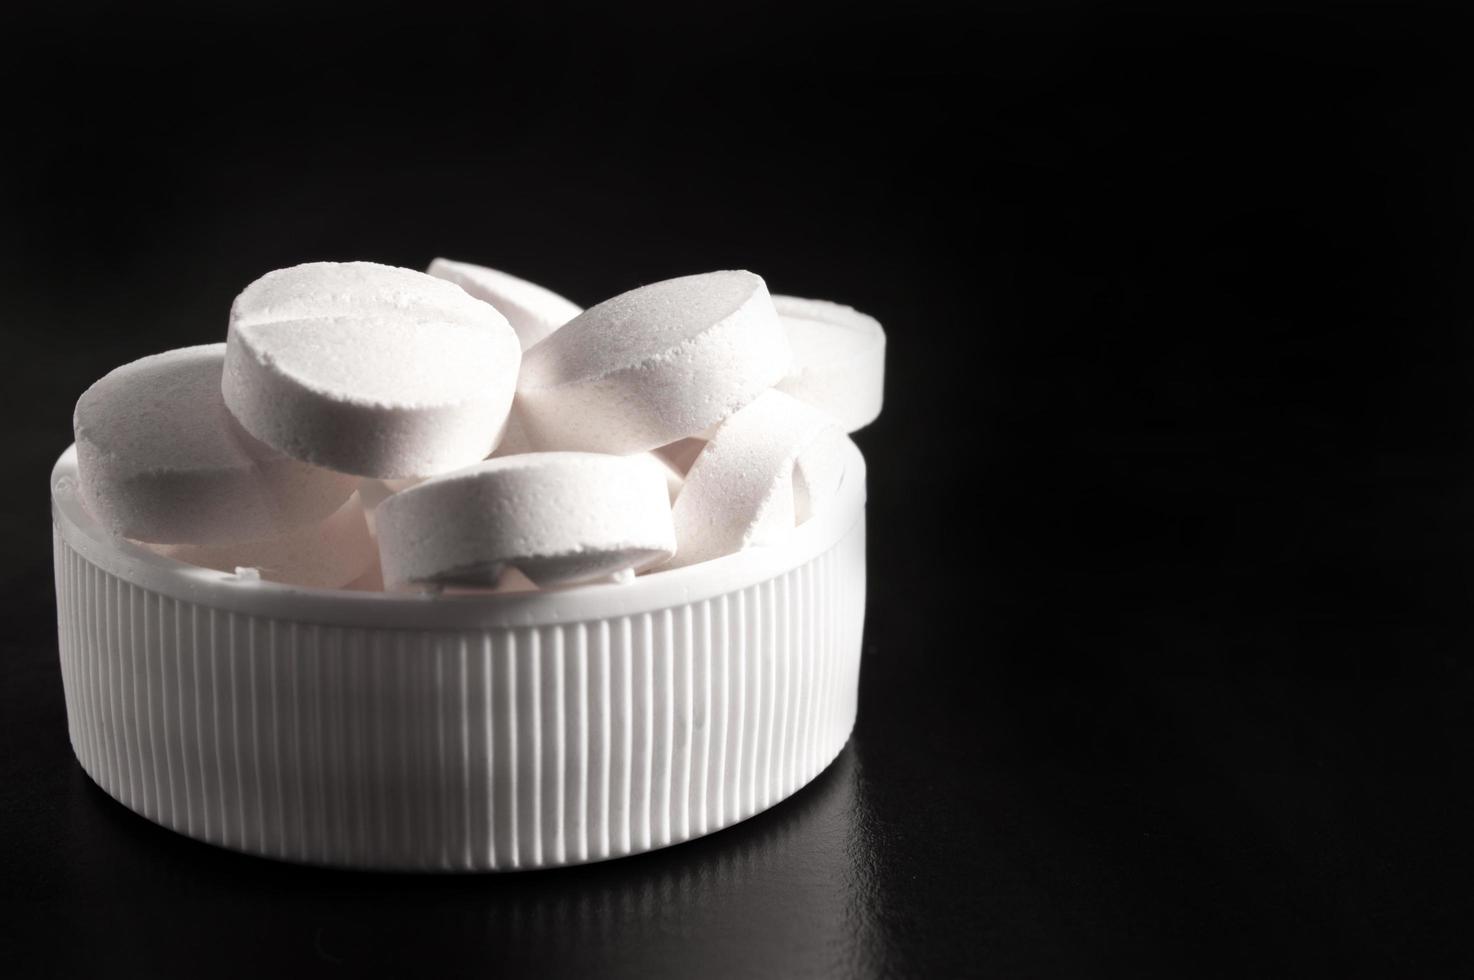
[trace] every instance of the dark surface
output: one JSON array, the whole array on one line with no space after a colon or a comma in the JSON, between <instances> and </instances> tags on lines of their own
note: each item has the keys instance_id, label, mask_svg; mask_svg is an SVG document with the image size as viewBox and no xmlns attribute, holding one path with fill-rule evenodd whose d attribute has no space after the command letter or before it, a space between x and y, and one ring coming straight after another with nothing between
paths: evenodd
<instances>
[{"instance_id":1,"label":"dark surface","mask_svg":"<svg viewBox=\"0 0 1474 980\"><path fill-rule=\"evenodd\" d=\"M0 636L0 971L19 976L411 973L654 976L1071 976L1468 976L1474 713L1474 313L1468 34L1442 14L1350 6L1323 13L1125 11L729 7L719 23L677 7L647 21L519 8L408 15L369 3L334 17L250 6L211 23L72 4L56 16L0 13L4 97L0 301L7 346ZM878 315L891 337L886 415L858 437L871 462L871 591L858 731L838 763L789 803L703 841L586 869L453 879L308 871L228 854L172 835L129 813L91 785L69 754L56 655L44 473L69 439L70 404L91 379L138 355L222 338L229 299L260 272L312 258L366 258L420 267L437 253L507 268L588 303L642 282L715 267L752 267L780 292L840 299Z\"/></svg>"}]
</instances>

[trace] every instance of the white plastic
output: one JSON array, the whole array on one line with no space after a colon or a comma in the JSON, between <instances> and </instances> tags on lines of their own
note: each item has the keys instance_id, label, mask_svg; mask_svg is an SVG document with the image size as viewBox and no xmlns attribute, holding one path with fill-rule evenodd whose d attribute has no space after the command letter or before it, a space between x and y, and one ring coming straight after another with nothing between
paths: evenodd
<instances>
[{"instance_id":1,"label":"white plastic","mask_svg":"<svg viewBox=\"0 0 1474 980\"><path fill-rule=\"evenodd\" d=\"M105 534L79 505L75 448L61 455L51 478L60 654L72 746L90 778L124 805L165 827L220 846L291 861L356 868L479 871L575 864L650 850L716 831L774 805L813 779L841 751L854 722L865 596L864 460L852 443L839 505L798 528L791 541L621 583L529 594L481 595L389 594L296 588L181 564Z\"/></svg>"}]
</instances>

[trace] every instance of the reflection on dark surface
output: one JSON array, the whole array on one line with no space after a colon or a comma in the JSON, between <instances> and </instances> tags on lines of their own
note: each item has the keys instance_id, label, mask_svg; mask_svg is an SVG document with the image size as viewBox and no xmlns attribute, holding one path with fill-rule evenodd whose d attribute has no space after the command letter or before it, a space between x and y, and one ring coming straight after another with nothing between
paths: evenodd
<instances>
[{"instance_id":1,"label":"reflection on dark surface","mask_svg":"<svg viewBox=\"0 0 1474 980\"><path fill-rule=\"evenodd\" d=\"M78 962L95 962L87 931L132 935L138 946L116 952L125 961L133 954L146 961L151 942L220 944L239 967L268 956L273 965L424 968L427 947L458 963L485 961L485 975L689 976L714 971L756 976L877 976L884 970L876 849L867 818L861 752L853 742L825 772L792 799L725 831L659 852L583 867L497 875L443 876L370 874L297 867L221 851L156 828L91 788L73 799L75 819L135 838L112 852L138 867L114 869L122 878L171 878L150 884L150 891L177 889L177 900L149 906L120 903L118 915L135 921L101 923L83 912L69 926L81 940ZM259 919L263 897L270 901L270 950L243 944L233 908ZM203 906L191 902L191 894L210 896ZM69 907L84 909L85 895Z\"/></svg>"}]
</instances>

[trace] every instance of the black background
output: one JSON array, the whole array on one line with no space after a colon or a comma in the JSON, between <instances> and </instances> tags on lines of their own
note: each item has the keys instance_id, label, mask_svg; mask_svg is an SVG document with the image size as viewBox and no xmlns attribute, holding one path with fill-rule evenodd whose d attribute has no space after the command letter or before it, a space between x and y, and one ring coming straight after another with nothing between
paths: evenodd
<instances>
[{"instance_id":1,"label":"black background","mask_svg":"<svg viewBox=\"0 0 1474 980\"><path fill-rule=\"evenodd\" d=\"M1430 8L993 5L698 4L596 12L536 5L361 4L329 12L265 3L163 9L87 3L0 13L3 187L0 278L7 475L0 483L0 961L17 975L446 972L456 975L1468 976L1474 707L1473 157L1468 31ZM582 869L454 879L300 870L193 844L133 816L89 783L69 753L57 662L44 474L68 440L71 403L113 365L169 347L222 340L230 298L261 272L306 260L361 258L421 268L435 254L485 263L537 280L585 305L643 282L714 268L751 267L778 292L843 300L880 317L890 334L886 414L857 437L870 462L870 598L858 729L838 763L791 801L732 830L664 852Z\"/></svg>"}]
</instances>

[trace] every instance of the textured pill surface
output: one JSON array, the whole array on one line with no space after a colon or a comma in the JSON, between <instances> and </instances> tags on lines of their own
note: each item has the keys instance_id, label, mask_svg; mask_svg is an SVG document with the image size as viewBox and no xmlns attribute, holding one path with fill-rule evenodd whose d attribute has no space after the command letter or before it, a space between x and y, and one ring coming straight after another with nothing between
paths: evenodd
<instances>
[{"instance_id":1,"label":"textured pill surface","mask_svg":"<svg viewBox=\"0 0 1474 980\"><path fill-rule=\"evenodd\" d=\"M357 480L286 457L250 436L233 420L220 395L226 344L215 344L172 350L119 367L92 385L77 402L73 420L78 453L81 496L90 513L112 534L148 542L210 544L257 539L320 520L338 508L353 493Z\"/></svg>"},{"instance_id":2,"label":"textured pill surface","mask_svg":"<svg viewBox=\"0 0 1474 980\"><path fill-rule=\"evenodd\" d=\"M437 258L428 267L427 274L457 284L472 297L490 304L504 315L519 338L523 349L530 348L582 312L582 308L561 296L539 285L497 270L473 264Z\"/></svg>"},{"instance_id":3,"label":"textured pill surface","mask_svg":"<svg viewBox=\"0 0 1474 980\"><path fill-rule=\"evenodd\" d=\"M882 409L886 337L878 320L839 303L774 295L773 302L787 333L793 357L793 370L776 387L785 392L830 414L847 431L852 432L873 422Z\"/></svg>"},{"instance_id":4,"label":"textured pill surface","mask_svg":"<svg viewBox=\"0 0 1474 980\"><path fill-rule=\"evenodd\" d=\"M836 495L844 476L845 436L829 416L780 392L770 390L722 424L696 458L672 507L678 545L677 555L663 567L674 568L756 547L782 544L798 524L823 511Z\"/></svg>"},{"instance_id":5,"label":"textured pill surface","mask_svg":"<svg viewBox=\"0 0 1474 980\"><path fill-rule=\"evenodd\" d=\"M538 449L568 449L625 454L647 451L700 433L736 412L789 373L791 366L787 337L762 278L746 271L724 271L671 279L632 290L590 308L527 352L518 386L518 405L530 440Z\"/></svg>"},{"instance_id":6,"label":"textured pill surface","mask_svg":"<svg viewBox=\"0 0 1474 980\"><path fill-rule=\"evenodd\" d=\"M248 286L233 303L222 387L226 404L246 431L281 452L306 462L367 478L409 478L444 472L484 458L500 440L514 393L521 352L516 335L500 313L449 282L410 270L359 262L310 264L270 273Z\"/></svg>"},{"instance_id":7,"label":"textured pill surface","mask_svg":"<svg viewBox=\"0 0 1474 980\"><path fill-rule=\"evenodd\" d=\"M668 558L676 548L666 481L648 457L569 452L523 454L494 459L431 479L386 498L378 507L377 522L380 556L386 586L496 587L507 568L515 568L540 587L586 581L655 564Z\"/></svg>"},{"instance_id":8,"label":"textured pill surface","mask_svg":"<svg viewBox=\"0 0 1474 980\"><path fill-rule=\"evenodd\" d=\"M239 567L254 568L265 581L314 588L342 588L362 578L371 571L376 561L375 547L369 532L359 496L354 494L328 517L307 526L285 530L259 539L217 545L171 544L145 545L158 553L190 564L222 571L231 571Z\"/></svg>"}]
</instances>

